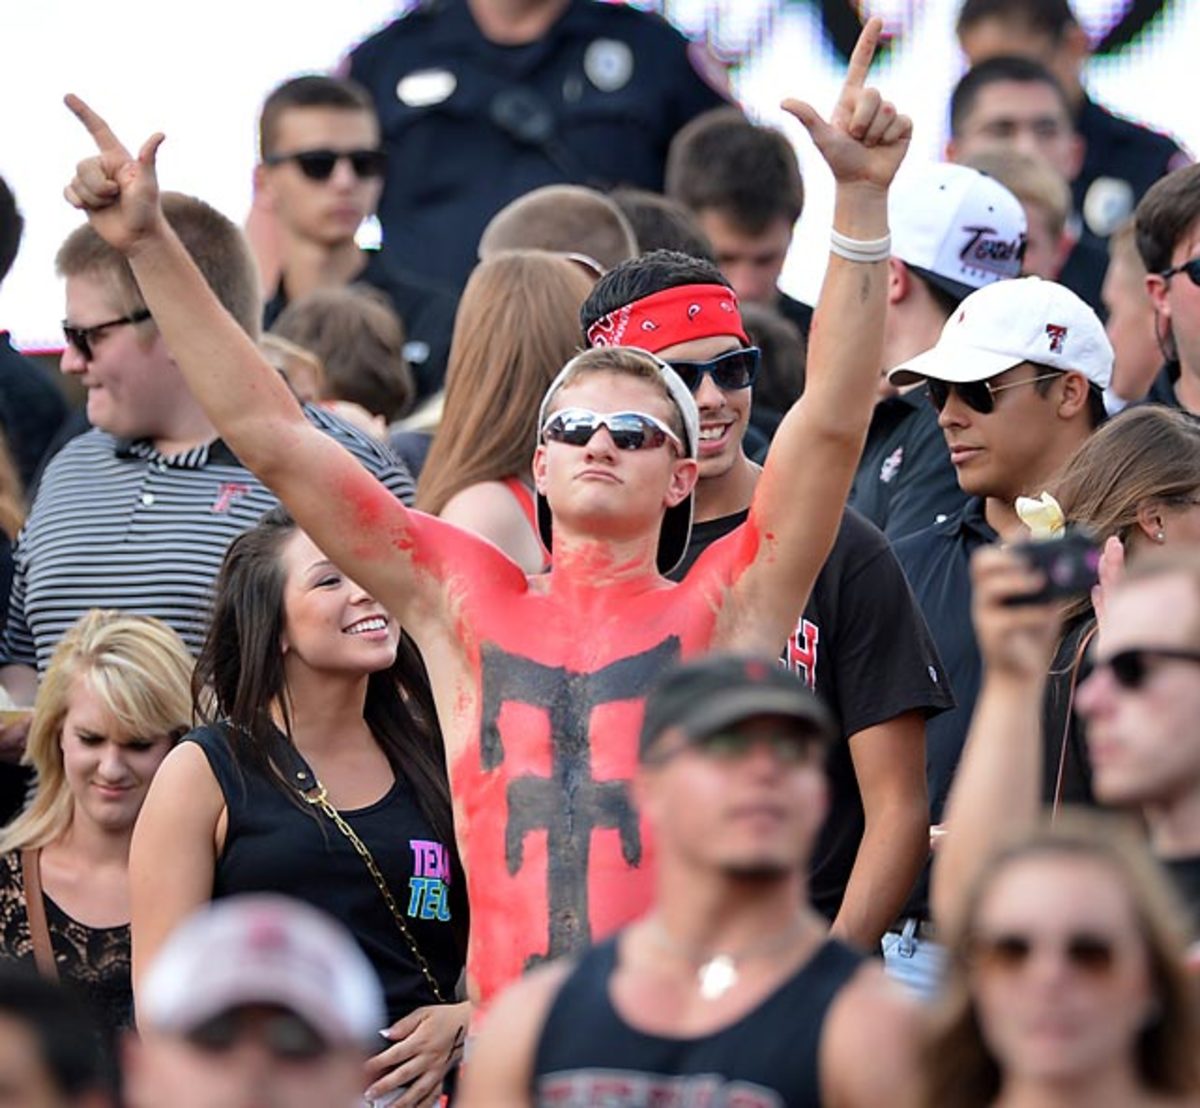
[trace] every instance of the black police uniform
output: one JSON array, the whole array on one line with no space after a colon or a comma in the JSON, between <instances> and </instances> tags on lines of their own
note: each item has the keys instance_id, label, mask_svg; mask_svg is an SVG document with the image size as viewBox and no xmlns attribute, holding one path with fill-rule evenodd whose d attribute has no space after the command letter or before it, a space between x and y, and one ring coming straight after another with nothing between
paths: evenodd
<instances>
[{"instance_id":1,"label":"black police uniform","mask_svg":"<svg viewBox=\"0 0 1200 1108\"><path fill-rule=\"evenodd\" d=\"M385 251L407 268L458 287L474 265L479 237L490 216L514 198L543 185L570 182L603 187L624 184L660 191L667 148L677 130L696 115L727 102L715 86L723 77L719 68L661 17L616 4L573 0L541 40L506 46L486 39L463 0L429 0L362 43L349 56L349 76L370 89L380 117L389 162L379 211Z\"/></svg>"},{"instance_id":2,"label":"black police uniform","mask_svg":"<svg viewBox=\"0 0 1200 1108\"><path fill-rule=\"evenodd\" d=\"M1094 187L1105 188L1106 183L1097 184L1103 177L1111 180L1107 187L1113 190L1112 203L1118 204L1124 191L1129 215L1146 190L1165 174L1189 161L1187 154L1169 137L1115 115L1085 96L1076 119L1076 129L1086 143L1083 167L1072 184L1074 209L1087 215L1087 197ZM1089 231L1095 235L1101 228L1091 227Z\"/></svg>"}]
</instances>

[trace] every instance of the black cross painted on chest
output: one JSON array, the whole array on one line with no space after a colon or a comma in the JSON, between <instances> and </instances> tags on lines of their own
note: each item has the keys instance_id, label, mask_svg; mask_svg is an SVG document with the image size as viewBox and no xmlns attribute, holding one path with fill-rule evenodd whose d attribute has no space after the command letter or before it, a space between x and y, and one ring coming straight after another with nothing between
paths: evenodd
<instances>
[{"instance_id":1,"label":"black cross painted on chest","mask_svg":"<svg viewBox=\"0 0 1200 1108\"><path fill-rule=\"evenodd\" d=\"M588 906L588 873L592 830L606 828L618 829L623 858L631 867L641 864L642 846L637 816L626 780L597 781L593 776L590 725L594 708L607 703L644 698L660 674L680 657L680 640L673 636L640 654L625 658L589 673L547 666L486 643L482 651L483 714L481 736L481 761L484 772L498 768L504 762L504 740L498 722L502 705L515 701L547 711L551 738L551 776L518 775L507 786L508 818L505 834L506 867L513 876L523 867L525 837L534 830L547 831L548 872L547 877L549 931L546 957L530 958L530 965L584 948L591 940Z\"/></svg>"}]
</instances>

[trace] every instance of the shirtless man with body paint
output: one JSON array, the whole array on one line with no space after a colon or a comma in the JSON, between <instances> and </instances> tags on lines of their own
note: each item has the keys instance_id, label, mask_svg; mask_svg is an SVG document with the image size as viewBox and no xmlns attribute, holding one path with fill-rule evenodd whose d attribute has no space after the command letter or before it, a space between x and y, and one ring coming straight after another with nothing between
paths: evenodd
<instances>
[{"instance_id":1,"label":"shirtless man with body paint","mask_svg":"<svg viewBox=\"0 0 1200 1108\"><path fill-rule=\"evenodd\" d=\"M468 975L471 998L484 1001L532 964L582 946L641 914L652 899L652 850L629 793L645 691L666 665L714 648L778 653L832 544L872 409L885 310L886 263L831 258L813 330L807 392L780 426L744 526L708 551L680 585L659 574L659 539L665 513L686 506L696 479L694 420L649 355L595 350L547 400L548 419L564 408L584 409L595 430L585 441L542 440L534 459L535 486L554 514L553 569L530 578L492 546L437 519L406 510L339 448L309 425L283 382L220 307L160 214L155 169L160 133L132 155L91 108L71 96L66 102L88 130L99 152L81 163L65 194L103 238L128 257L149 309L194 393L230 448L275 492L323 551L394 614L418 643L427 663L444 733L460 846L473 913ZM911 123L864 83L881 27L872 19L852 55L843 89L828 123L810 105L790 100L784 106L805 125L837 179L834 227L853 240L876 240L887 235L887 190L908 146ZM633 412L646 448L632 449L625 429L595 423L594 416ZM648 377L613 371L614 363L629 359L653 366ZM200 800L180 789L180 819Z\"/></svg>"}]
</instances>

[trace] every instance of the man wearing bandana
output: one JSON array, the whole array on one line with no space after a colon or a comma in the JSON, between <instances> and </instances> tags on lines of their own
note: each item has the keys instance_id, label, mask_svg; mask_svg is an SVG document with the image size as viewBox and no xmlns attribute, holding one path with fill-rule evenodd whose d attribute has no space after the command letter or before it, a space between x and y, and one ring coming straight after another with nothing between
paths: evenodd
<instances>
[{"instance_id":1,"label":"man wearing bandana","mask_svg":"<svg viewBox=\"0 0 1200 1108\"><path fill-rule=\"evenodd\" d=\"M834 935L865 948L874 948L897 918L926 857L928 845L924 742L925 719L953 705L932 639L899 566L882 532L849 508L843 514L835 542L781 658L831 708L838 734L829 751L830 813L812 857L808 890L815 906L832 921ZM600 280L580 311L589 344L638 343L671 364L695 396L701 421L694 526L684 559L669 576L680 581L704 552L739 531L747 519L762 470L742 450L759 356L744 332L735 292L714 265L676 252L656 251L620 265Z\"/></svg>"},{"instance_id":2,"label":"man wearing bandana","mask_svg":"<svg viewBox=\"0 0 1200 1108\"><path fill-rule=\"evenodd\" d=\"M566 366L543 400L533 469L541 520L554 556L551 572L529 578L496 548L435 518L407 510L307 422L277 374L219 307L160 216L155 175L156 135L133 156L87 104L67 99L100 152L81 163L65 194L105 239L129 258L147 304L190 387L231 449L273 489L327 557L394 613L422 650L437 703L472 914L467 988L483 1002L528 967L608 935L650 904L654 851L630 794L644 697L655 677L673 662L715 649L776 652L794 628L803 601L832 542L868 422L880 359L886 277L888 188L908 145L912 124L864 84L882 22L873 18L863 32L830 122L798 100L786 104L813 136L837 183L831 257L814 330L806 398L784 418L756 489L746 526L710 550L681 585L663 579L686 549L699 436L696 403L675 372L646 351L610 348L585 352Z\"/></svg>"}]
</instances>

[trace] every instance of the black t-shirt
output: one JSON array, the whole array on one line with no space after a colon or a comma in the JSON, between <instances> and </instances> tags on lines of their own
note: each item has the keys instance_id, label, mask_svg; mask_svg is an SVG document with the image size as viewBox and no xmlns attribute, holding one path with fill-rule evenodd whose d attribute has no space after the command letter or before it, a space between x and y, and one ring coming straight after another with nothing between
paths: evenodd
<instances>
[{"instance_id":1,"label":"black t-shirt","mask_svg":"<svg viewBox=\"0 0 1200 1108\"><path fill-rule=\"evenodd\" d=\"M376 289L386 295L403 327L405 336L404 355L412 371L417 388L417 398L421 399L441 389L446 369L457 303L455 295L429 280L404 271L374 251L364 251L366 266L353 281ZM263 328L269 329L290 302L282 282L264 306Z\"/></svg>"},{"instance_id":2,"label":"black t-shirt","mask_svg":"<svg viewBox=\"0 0 1200 1108\"><path fill-rule=\"evenodd\" d=\"M273 892L302 900L330 914L349 929L381 978L391 1022L419 1007L437 1002L366 864L349 841L322 813L285 794L277 782L236 762L223 728L201 727L184 737L201 747L225 798L228 814L227 836L214 873L213 899L249 892ZM420 951L429 964L443 997L452 998L462 964L452 927L450 844L437 843L407 781L397 772L392 788L374 805L340 813L374 857Z\"/></svg>"},{"instance_id":3,"label":"black t-shirt","mask_svg":"<svg viewBox=\"0 0 1200 1108\"><path fill-rule=\"evenodd\" d=\"M481 33L465 0L427 0L359 45L349 57L349 76L368 88L377 107L389 160L379 209L385 251L405 267L459 288L475 263L479 237L492 215L514 198L543 185L568 182L606 188L620 183L660 191L667 149L676 131L696 115L727 102L714 86L724 80L698 45L692 45L662 17L623 5L570 0L559 19L535 42L513 46L492 42Z\"/></svg>"},{"instance_id":4,"label":"black t-shirt","mask_svg":"<svg viewBox=\"0 0 1200 1108\"><path fill-rule=\"evenodd\" d=\"M849 504L878 527L894 542L958 511L967 498L958 483L936 412L928 400L924 385L880 401L874 411L863 453L850 490Z\"/></svg>"},{"instance_id":5,"label":"black t-shirt","mask_svg":"<svg viewBox=\"0 0 1200 1108\"><path fill-rule=\"evenodd\" d=\"M1123 183L1129 190L1130 212L1144 194L1159 178L1190 160L1177 144L1167 136L1115 115L1085 96L1076 120L1076 127L1085 144L1084 162L1080 172L1072 183L1073 203L1076 211L1084 211L1088 194L1099 178L1110 178Z\"/></svg>"},{"instance_id":6,"label":"black t-shirt","mask_svg":"<svg viewBox=\"0 0 1200 1108\"><path fill-rule=\"evenodd\" d=\"M782 660L808 683L835 714L841 740L831 748L828 766L832 807L814 852L809 887L814 905L831 920L837 914L864 830L864 813L848 740L856 734L909 711L921 711L928 719L952 707L954 700L928 629L886 540L878 530L852 510L845 510L834 545L818 576L800 622L786 646ZM685 560L670 576L678 580L706 548L745 521L748 511L694 525Z\"/></svg>"},{"instance_id":7,"label":"black t-shirt","mask_svg":"<svg viewBox=\"0 0 1200 1108\"><path fill-rule=\"evenodd\" d=\"M1159 404L1177 410L1184 410L1176 392L1176 385L1181 375L1181 367L1178 361L1167 361L1162 367L1154 379L1143 403Z\"/></svg>"}]
</instances>

